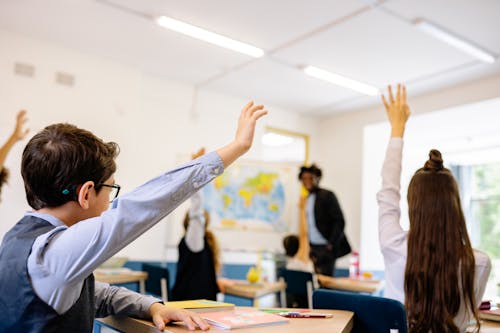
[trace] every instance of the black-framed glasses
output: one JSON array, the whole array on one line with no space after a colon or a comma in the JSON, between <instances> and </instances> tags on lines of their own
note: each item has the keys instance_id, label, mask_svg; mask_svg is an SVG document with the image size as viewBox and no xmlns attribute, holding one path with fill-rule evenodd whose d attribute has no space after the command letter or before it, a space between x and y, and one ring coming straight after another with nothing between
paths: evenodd
<instances>
[{"instance_id":1,"label":"black-framed glasses","mask_svg":"<svg viewBox=\"0 0 500 333\"><path fill-rule=\"evenodd\" d=\"M95 186L97 187L106 187L111 189L109 193L109 201L112 202L118 195L120 191L121 187L120 185L116 184L111 184L113 185L102 183L100 183Z\"/></svg>"}]
</instances>

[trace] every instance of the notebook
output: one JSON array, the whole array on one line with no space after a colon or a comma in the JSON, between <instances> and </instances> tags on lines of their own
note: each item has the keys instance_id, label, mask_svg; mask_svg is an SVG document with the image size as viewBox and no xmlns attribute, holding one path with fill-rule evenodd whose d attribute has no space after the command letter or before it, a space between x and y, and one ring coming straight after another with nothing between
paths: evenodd
<instances>
[{"instance_id":1,"label":"notebook","mask_svg":"<svg viewBox=\"0 0 500 333\"><path fill-rule=\"evenodd\" d=\"M202 312L221 311L225 311L234 309L234 304L214 301L203 299L196 299L198 300L174 301L170 302L166 302L166 305L172 307L186 309L195 312Z\"/></svg>"},{"instance_id":2,"label":"notebook","mask_svg":"<svg viewBox=\"0 0 500 333\"><path fill-rule=\"evenodd\" d=\"M480 310L479 313L479 317L483 319L500 322L500 308L495 308L497 309L484 310Z\"/></svg>"},{"instance_id":3,"label":"notebook","mask_svg":"<svg viewBox=\"0 0 500 333\"><path fill-rule=\"evenodd\" d=\"M286 318L273 314L262 312L255 309L235 309L237 310L205 313L200 313L200 316L212 325L224 329L235 329L239 328L263 326L288 323L290 321Z\"/></svg>"}]
</instances>

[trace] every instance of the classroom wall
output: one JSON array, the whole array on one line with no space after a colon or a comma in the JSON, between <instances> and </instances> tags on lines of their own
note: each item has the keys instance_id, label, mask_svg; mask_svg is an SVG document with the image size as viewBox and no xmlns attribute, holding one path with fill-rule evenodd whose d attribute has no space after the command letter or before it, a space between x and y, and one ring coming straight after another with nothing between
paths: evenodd
<instances>
[{"instance_id":1,"label":"classroom wall","mask_svg":"<svg viewBox=\"0 0 500 333\"><path fill-rule=\"evenodd\" d=\"M234 136L239 111L253 96L244 99L206 91L199 91L193 106L194 91L192 86L158 77L142 72L136 67L66 48L50 42L31 38L4 30L0 30L0 132L0 141L5 140L13 128L15 113L22 108L28 109L31 134L53 122L69 122L90 130L104 139L118 142L121 148L116 179L125 193L154 176L177 165L201 146L213 150L229 142ZM185 204L151 230L123 250L121 254L139 260L164 260L167 256L167 246L175 247L181 236L181 220L187 208ZM4 188L0 208L0 238L18 220L27 209L19 166L22 151L27 139L11 151L6 164L12 172L9 184ZM319 124L317 120L294 113L288 110L266 105L271 113L259 123L254 146L245 158L259 161L260 140L264 127L269 126L305 133L311 136L311 156L316 158L319 145L318 132ZM227 232L217 232L222 248L239 249L263 249L280 248L282 235L277 233ZM14 62L33 64L36 69L34 78L13 75ZM75 75L76 81L74 88L55 84L55 71L61 71Z\"/></svg>"},{"instance_id":2,"label":"classroom wall","mask_svg":"<svg viewBox=\"0 0 500 333\"><path fill-rule=\"evenodd\" d=\"M52 122L70 122L93 131L106 140L113 140L120 143L121 151L118 161L117 181L127 191L166 169L172 168L201 145L214 149L226 143L233 137L236 120L240 109L248 100L206 91L200 91L193 108L193 87L187 84L172 81L142 72L136 67L59 46L59 45L0 29L0 142L4 141L13 129L15 112L22 107L28 109L32 134ZM360 249L363 129L365 125L386 120L382 107L372 107L321 119L303 116L268 104L271 113L259 123L255 145L245 158L259 159L259 138L265 125L305 133L311 136L311 161L317 162L324 170L322 185L336 192L341 204L346 218L346 232L354 248ZM500 96L500 76L494 76L413 98L410 91L409 99L414 113L423 113ZM180 220L188 206L184 205L150 231L126 248L122 253L134 259L163 260L167 257L175 257L172 249L167 252L166 247L175 247L181 235ZM3 190L0 211L0 238L19 219L28 207L25 201L19 167L24 142L14 147L6 163L12 172L9 184ZM217 232L223 248L241 249L279 248L282 234L234 231L230 232ZM13 75L14 62L28 63L36 67L35 78L29 78ZM77 82L73 88L56 85L54 77L56 70L74 74ZM243 254L235 252L226 256L236 263ZM344 268L347 264L346 258L338 264Z\"/></svg>"},{"instance_id":3,"label":"classroom wall","mask_svg":"<svg viewBox=\"0 0 500 333\"><path fill-rule=\"evenodd\" d=\"M346 220L346 231L354 248L359 250L362 246L361 241L362 191L362 166L364 162L370 163L362 160L363 152L363 130L366 125L386 121L385 111L381 105L334 116L325 119L320 123L319 152L319 164L323 167L324 175L322 182L323 186L334 190L339 198ZM493 76L480 80L473 81L453 87L437 91L421 96L413 97L410 89L408 100L413 114L419 114L500 97L500 76ZM361 255L361 267L370 266L369 263L364 262ZM377 223L377 216L373 216L373 223ZM346 257L340 264L347 265Z\"/></svg>"}]
</instances>

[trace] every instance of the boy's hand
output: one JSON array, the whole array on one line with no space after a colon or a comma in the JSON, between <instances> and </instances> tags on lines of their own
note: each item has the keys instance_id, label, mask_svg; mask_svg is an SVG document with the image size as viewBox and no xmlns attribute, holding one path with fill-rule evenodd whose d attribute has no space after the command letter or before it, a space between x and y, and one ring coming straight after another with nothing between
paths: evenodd
<instances>
[{"instance_id":1,"label":"boy's hand","mask_svg":"<svg viewBox=\"0 0 500 333\"><path fill-rule=\"evenodd\" d=\"M254 105L253 101L250 101L242 110L238 121L238 125L235 138L231 143L217 150L218 153L225 167L227 167L243 154L248 151L251 146L253 141L255 128L257 120L268 113L268 111L264 109L264 105Z\"/></svg>"},{"instance_id":2,"label":"boy's hand","mask_svg":"<svg viewBox=\"0 0 500 333\"><path fill-rule=\"evenodd\" d=\"M394 98L391 85L388 86L389 103L383 94L382 96L382 100L386 110L391 126L391 137L403 137L404 132L406 123L409 117L411 112L406 100L406 88L400 84L398 84L396 98Z\"/></svg>"},{"instance_id":3,"label":"boy's hand","mask_svg":"<svg viewBox=\"0 0 500 333\"><path fill-rule=\"evenodd\" d=\"M160 303L154 303L150 308L150 314L153 321L156 327L161 330L165 329L165 324L174 321L181 321L185 323L189 330L194 330L198 327L202 330L207 331L210 327L205 320L195 313L183 309L171 308Z\"/></svg>"},{"instance_id":4,"label":"boy's hand","mask_svg":"<svg viewBox=\"0 0 500 333\"><path fill-rule=\"evenodd\" d=\"M252 144L253 140L256 121L260 118L268 113L268 111L264 110L264 106L261 104L255 106L253 101L250 101L242 110L239 118L237 132L236 131L235 142L243 149L243 153L249 150Z\"/></svg>"}]
</instances>

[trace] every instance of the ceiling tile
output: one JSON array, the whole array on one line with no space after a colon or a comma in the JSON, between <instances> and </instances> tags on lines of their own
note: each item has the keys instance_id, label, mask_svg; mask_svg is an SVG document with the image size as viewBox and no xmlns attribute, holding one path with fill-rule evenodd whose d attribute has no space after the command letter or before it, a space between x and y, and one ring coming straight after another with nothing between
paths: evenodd
<instances>
[{"instance_id":1,"label":"ceiling tile","mask_svg":"<svg viewBox=\"0 0 500 333\"><path fill-rule=\"evenodd\" d=\"M413 26L379 11L372 11L355 17L348 21L312 38L296 46L289 48L278 53L279 57L298 64L313 65L380 88L391 82L403 82L446 70L453 67L469 62L469 58L456 50L417 30Z\"/></svg>"},{"instance_id":2,"label":"ceiling tile","mask_svg":"<svg viewBox=\"0 0 500 333\"><path fill-rule=\"evenodd\" d=\"M0 26L32 36L58 43L70 48L108 58L119 62L136 66L148 73L165 76L171 79L192 83L203 81L227 68L251 59L250 57L217 47L159 27L152 21L104 6L94 1L76 1L69 3L63 0L25 1L19 0L0 4Z\"/></svg>"},{"instance_id":3,"label":"ceiling tile","mask_svg":"<svg viewBox=\"0 0 500 333\"><path fill-rule=\"evenodd\" d=\"M296 68L292 68L268 59L262 59L209 84L207 88L249 98L261 103L276 105L291 110L301 112L306 112L330 103L352 97L358 94L347 89L336 86L307 76L300 70Z\"/></svg>"},{"instance_id":4,"label":"ceiling tile","mask_svg":"<svg viewBox=\"0 0 500 333\"><path fill-rule=\"evenodd\" d=\"M366 6L362 1L342 0L317 0L313 1L305 0L260 0L246 1L224 0L185 0L181 1L175 0L107 0L153 15L166 15L171 17L226 36L235 39L248 43L265 50L270 50L301 35L309 32L338 19Z\"/></svg>"},{"instance_id":5,"label":"ceiling tile","mask_svg":"<svg viewBox=\"0 0 500 333\"><path fill-rule=\"evenodd\" d=\"M411 21L417 18L425 18L453 33L468 40L489 51L494 52L497 56L500 55L500 1L496 0L421 0L417 1L411 0L388 1L383 7L387 8Z\"/></svg>"}]
</instances>

